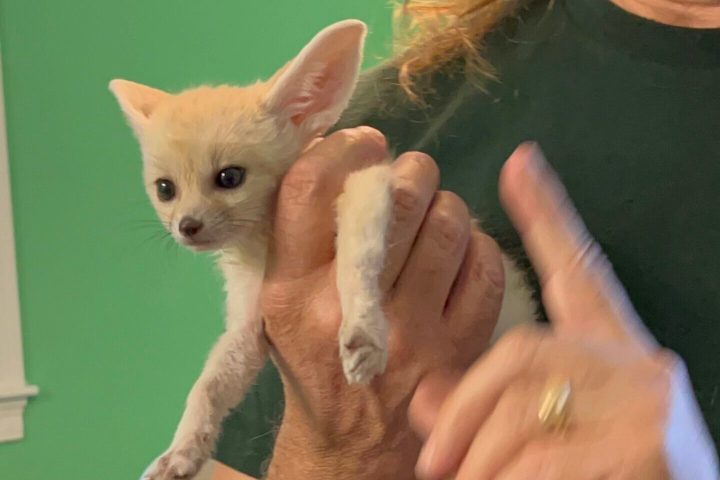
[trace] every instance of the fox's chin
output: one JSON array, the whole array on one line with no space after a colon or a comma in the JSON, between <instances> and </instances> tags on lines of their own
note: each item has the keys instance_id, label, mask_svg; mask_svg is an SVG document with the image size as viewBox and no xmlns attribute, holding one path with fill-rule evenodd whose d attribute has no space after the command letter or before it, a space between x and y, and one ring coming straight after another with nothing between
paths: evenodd
<instances>
[{"instance_id":1,"label":"fox's chin","mask_svg":"<svg viewBox=\"0 0 720 480\"><path fill-rule=\"evenodd\" d=\"M224 246L223 242L221 242L214 240L191 240L181 239L177 240L180 245L192 251L197 252L207 252L219 250L223 248Z\"/></svg>"},{"instance_id":2,"label":"fox's chin","mask_svg":"<svg viewBox=\"0 0 720 480\"><path fill-rule=\"evenodd\" d=\"M184 246L192 251L200 253L205 252L209 252L218 250L222 248L222 245L208 244L198 243L196 244L185 244Z\"/></svg>"},{"instance_id":3,"label":"fox's chin","mask_svg":"<svg viewBox=\"0 0 720 480\"><path fill-rule=\"evenodd\" d=\"M188 238L178 235L173 234L174 238L179 245L192 251L197 253L218 251L232 248L243 242L247 237L241 233L235 232L221 233L223 234L202 236L198 238Z\"/></svg>"}]
</instances>

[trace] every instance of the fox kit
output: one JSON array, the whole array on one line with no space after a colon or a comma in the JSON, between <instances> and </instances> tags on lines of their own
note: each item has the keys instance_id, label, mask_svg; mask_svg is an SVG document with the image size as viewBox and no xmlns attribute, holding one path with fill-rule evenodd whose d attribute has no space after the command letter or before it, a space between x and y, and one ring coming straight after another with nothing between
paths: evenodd
<instances>
[{"instance_id":1,"label":"fox kit","mask_svg":"<svg viewBox=\"0 0 720 480\"><path fill-rule=\"evenodd\" d=\"M226 281L227 301L226 330L212 349L203 371L187 397L186 407L170 447L146 472L147 479L172 479L192 477L212 453L222 419L239 403L268 357L269 347L264 335L259 300L271 230L273 199L282 176L310 142L336 123L354 91L361 62L366 29L364 23L349 19L322 30L296 57L269 80L245 87L200 87L173 94L124 80L113 80L109 85L141 146L147 191L160 219L178 243L196 251L214 250ZM340 358L348 382L364 384L384 371L387 358L387 323L382 310L378 281L385 259L385 238L392 215L392 177L388 163L350 174L337 204L337 282L343 317L339 338ZM504 301L501 318L524 319L533 317L531 292L517 287ZM519 274L513 269L506 274L508 281L517 282Z\"/></svg>"}]
</instances>

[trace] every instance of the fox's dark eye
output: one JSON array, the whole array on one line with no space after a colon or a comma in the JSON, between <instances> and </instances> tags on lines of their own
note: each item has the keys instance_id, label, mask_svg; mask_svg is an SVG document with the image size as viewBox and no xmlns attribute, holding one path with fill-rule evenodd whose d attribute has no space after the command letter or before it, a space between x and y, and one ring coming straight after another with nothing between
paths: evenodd
<instances>
[{"instance_id":1,"label":"fox's dark eye","mask_svg":"<svg viewBox=\"0 0 720 480\"><path fill-rule=\"evenodd\" d=\"M225 189L231 189L239 187L244 181L246 172L244 168L240 167L230 167L220 171L217 175L215 182L218 187Z\"/></svg>"},{"instance_id":2,"label":"fox's dark eye","mask_svg":"<svg viewBox=\"0 0 720 480\"><path fill-rule=\"evenodd\" d=\"M175 185L172 181L165 179L159 179L155 182L156 186L158 199L163 202L166 202L171 200L175 197L176 193Z\"/></svg>"}]
</instances>

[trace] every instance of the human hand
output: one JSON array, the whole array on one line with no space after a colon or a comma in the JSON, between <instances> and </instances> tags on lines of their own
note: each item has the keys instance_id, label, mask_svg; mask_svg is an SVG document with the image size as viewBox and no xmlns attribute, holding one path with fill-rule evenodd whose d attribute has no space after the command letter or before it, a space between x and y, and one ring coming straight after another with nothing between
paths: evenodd
<instances>
[{"instance_id":1,"label":"human hand","mask_svg":"<svg viewBox=\"0 0 720 480\"><path fill-rule=\"evenodd\" d=\"M413 467L421 444L407 423L406 409L419 379L432 369L465 369L488 344L500 307L504 284L503 269L498 248L490 238L472 229L466 205L454 194L436 191L439 173L433 160L420 153L403 154L394 162L395 188L394 223L388 236L389 252L380 285L386 297L385 310L390 326L389 359L386 372L367 387L347 385L340 364L337 338L341 315L335 279L334 247L335 231L333 204L350 172L384 161L388 155L382 134L368 127L338 132L312 146L292 168L283 181L279 194L271 260L262 294L262 307L267 335L274 349L274 358L282 374L285 393L285 410L269 471L270 479L325 478L340 479L414 478Z\"/></svg>"},{"instance_id":2,"label":"human hand","mask_svg":"<svg viewBox=\"0 0 720 480\"><path fill-rule=\"evenodd\" d=\"M693 395L692 388L682 361L670 352L661 349L643 327L611 267L579 218L559 181L536 146L527 144L520 146L503 167L500 182L500 197L517 230L541 281L542 297L551 322L550 328L523 327L511 332L486 354L457 383L430 377L421 384L410 407L411 422L426 439L417 469L422 479L439 479L452 474L455 480L484 479L520 480L601 479L718 479L717 456ZM539 419L539 402L550 380L568 381L571 388L569 424L563 432L549 431Z\"/></svg>"}]
</instances>

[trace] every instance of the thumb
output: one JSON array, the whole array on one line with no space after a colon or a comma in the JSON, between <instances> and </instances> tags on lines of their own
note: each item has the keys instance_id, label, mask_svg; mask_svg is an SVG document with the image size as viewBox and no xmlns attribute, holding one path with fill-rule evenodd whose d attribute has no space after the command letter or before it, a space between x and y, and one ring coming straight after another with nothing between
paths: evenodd
<instances>
[{"instance_id":1,"label":"thumb","mask_svg":"<svg viewBox=\"0 0 720 480\"><path fill-rule=\"evenodd\" d=\"M558 177L548 164L540 148L535 143L526 143L517 148L503 167L500 178L500 198L518 233L541 282L543 301L554 328L558 333L592 338L652 342L650 335L642 326L624 290L599 246L591 236L575 209Z\"/></svg>"}]
</instances>

